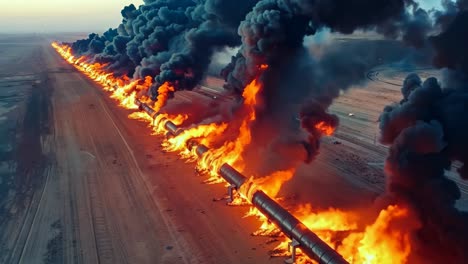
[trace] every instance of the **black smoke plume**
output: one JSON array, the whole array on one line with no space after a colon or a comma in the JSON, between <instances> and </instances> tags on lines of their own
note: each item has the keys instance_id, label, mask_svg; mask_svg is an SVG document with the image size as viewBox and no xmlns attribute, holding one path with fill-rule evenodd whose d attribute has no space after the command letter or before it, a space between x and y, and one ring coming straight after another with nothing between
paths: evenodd
<instances>
[{"instance_id":1,"label":"black smoke plume","mask_svg":"<svg viewBox=\"0 0 468 264\"><path fill-rule=\"evenodd\" d=\"M147 76L154 76L155 82L150 92L154 99L157 95L157 88L165 82L170 82L177 90L186 89L193 89L205 75L214 53L226 47L235 47L241 44L240 37L237 33L237 27L246 14L257 1L253 0L232 1L228 0L206 0L202 1L184 0L145 0L144 4L137 8L133 5L129 5L122 10L123 21L118 27L105 33L102 37L96 34L91 34L88 39L76 41L72 46L74 52L79 55L86 55L92 58L93 62L105 63L108 70L113 72L117 75L125 75L142 79Z\"/></svg>"},{"instance_id":2,"label":"black smoke plume","mask_svg":"<svg viewBox=\"0 0 468 264\"><path fill-rule=\"evenodd\" d=\"M205 75L214 53L226 47L240 46L240 52L222 72L227 82L225 87L240 94L247 83L260 74L261 64L269 64L269 69L261 76L265 87L262 93L263 105L258 109L259 119L254 128L261 130L276 128L271 120L279 120L279 124L289 124L291 119L301 119L301 127L310 134L291 140L307 147L305 161L311 161L317 153L320 135L315 128L318 122L329 121L331 126L337 125L336 117L327 113L327 109L340 92L363 81L365 72L382 61L375 60L383 55L379 52L369 52L367 43L354 43L349 48L331 47L319 58L312 57L303 46L304 37L324 28L328 28L333 32L350 34L357 30L373 30L395 38L401 36L404 41L414 46L423 46L421 39L429 27L429 15L411 0L374 1L368 0L353 1L339 0L330 1L294 0L245 0L241 1L215 0L196 1L190 0L146 0L143 6L129 5L122 10L123 22L114 30L110 30L102 37L92 33L87 40L76 41L73 49L77 54L93 55L91 60L107 64L107 69L118 75L124 74L138 78L153 76L155 81L150 91L152 98L156 98L158 86L169 81L177 90L191 89L197 85ZM263 137L265 145L286 134L291 134L290 128L278 134L270 133L272 137Z\"/></svg>"},{"instance_id":3,"label":"black smoke plume","mask_svg":"<svg viewBox=\"0 0 468 264\"><path fill-rule=\"evenodd\" d=\"M440 30L444 30L452 23L453 19L457 16L460 11L463 11L468 9L468 1L466 0L458 0L454 1L450 0L443 0L441 1L443 9L444 10L438 10L434 11L435 22L436 28L437 26Z\"/></svg>"},{"instance_id":4,"label":"black smoke plume","mask_svg":"<svg viewBox=\"0 0 468 264\"><path fill-rule=\"evenodd\" d=\"M232 62L223 70L222 74L227 83L225 87L229 90L241 94L245 86L263 71L261 65L268 64L268 68L261 76L264 87L261 93L262 103L257 109L258 117L252 132L258 140L250 146L259 149L269 149L268 144L279 141L293 132L288 127L297 119L301 120L301 126L309 135L299 135L290 142L306 146L306 156L302 160L311 161L318 152L320 134L315 127L320 121L330 122L331 127L337 125L337 117L329 114L327 110L334 100L343 91L354 85L362 83L368 70L378 64L378 53L366 52L370 42L355 42L346 48L334 46L325 51L323 55L317 58L310 55L303 46L304 37L324 28L328 28L333 32L350 34L357 30L373 30L382 31L402 17L409 17L407 7L415 4L410 1L397 0L391 1L337 1L261 0L240 24L238 31L242 38L242 45L237 55L232 58ZM417 11L418 16L410 21L425 21L427 17L425 12ZM288 159L297 160L297 157L284 157ZM263 131L278 131L268 133ZM279 151L264 151L269 153Z\"/></svg>"},{"instance_id":5,"label":"black smoke plume","mask_svg":"<svg viewBox=\"0 0 468 264\"><path fill-rule=\"evenodd\" d=\"M468 52L466 48L468 44L468 12L460 11L451 21L443 32L437 36L428 38L435 51L434 66L447 69L442 84L436 78L428 78L423 82L417 75L412 74L407 77L402 88L403 100L397 105L387 106L380 118L381 138L382 142L391 146L385 167L388 176L387 189L389 196L409 204L419 216L422 226L414 235L415 254L419 254L432 263L466 263L468 259L468 214L455 208L456 203L461 197L460 188L446 173L454 166L461 178L468 179L468 121L466 117L468 113Z\"/></svg>"},{"instance_id":6,"label":"black smoke plume","mask_svg":"<svg viewBox=\"0 0 468 264\"><path fill-rule=\"evenodd\" d=\"M228 65L223 74L228 83L227 88L240 91L259 73L259 64L273 64L281 62L281 57L288 53L301 49L304 36L313 34L321 28L328 27L334 32L350 34L359 29L375 29L385 31L381 29L391 24L397 19L406 16L405 1L401 0L383 1L373 1L369 0L353 1L338 0L332 1L305 1L263 0L258 3L239 26L239 32L242 37L242 45L238 55L234 57L232 63Z\"/></svg>"}]
</instances>

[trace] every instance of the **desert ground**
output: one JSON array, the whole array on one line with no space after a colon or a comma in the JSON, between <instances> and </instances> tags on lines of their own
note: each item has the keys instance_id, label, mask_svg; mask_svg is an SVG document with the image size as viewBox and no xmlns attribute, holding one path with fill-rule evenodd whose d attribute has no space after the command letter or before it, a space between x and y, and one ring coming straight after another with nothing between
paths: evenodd
<instances>
[{"instance_id":1,"label":"desert ground","mask_svg":"<svg viewBox=\"0 0 468 264\"><path fill-rule=\"evenodd\" d=\"M225 186L203 184L203 178L198 175L193 164L186 163L174 153L165 153L160 146L162 138L151 136L146 124L127 118L129 111L119 108L99 86L66 63L49 44L57 36L41 35L0 35L0 263L283 263L284 258L271 258L268 252L274 248L270 238L249 236L260 224L256 219L243 217L249 207L226 206L224 199L226 191ZM430 69L397 69L391 65L383 65L368 73L366 86L353 89L339 98L332 107L332 112L339 115L341 124L335 135L324 139L319 157L313 164L301 168L302 173L283 188L293 190L299 181L304 188L296 191L300 199L313 201L318 199L323 207L331 206L344 208L351 203L369 204L386 188L383 168L387 148L378 143L378 117L385 105L400 100L400 86L407 73L415 71L425 76L438 74ZM183 92L175 96L177 100L192 100L205 101L226 99L205 95L219 92L219 82L213 81L196 92ZM468 203L466 184L458 182L465 195L459 206L464 208ZM64 40L74 36L59 36ZM327 191L315 192L314 188Z\"/></svg>"}]
</instances>

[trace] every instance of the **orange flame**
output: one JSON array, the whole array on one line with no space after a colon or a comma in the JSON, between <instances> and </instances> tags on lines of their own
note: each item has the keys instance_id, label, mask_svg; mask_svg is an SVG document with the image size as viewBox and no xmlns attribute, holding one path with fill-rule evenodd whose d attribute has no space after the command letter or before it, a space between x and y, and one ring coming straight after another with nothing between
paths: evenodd
<instances>
[{"instance_id":1,"label":"orange flame","mask_svg":"<svg viewBox=\"0 0 468 264\"><path fill-rule=\"evenodd\" d=\"M173 92L176 89L167 82L166 82L158 88L158 93L157 100L154 106L154 110L157 112L159 112L162 107L165 106L169 96L169 92Z\"/></svg>"},{"instance_id":2,"label":"orange flame","mask_svg":"<svg viewBox=\"0 0 468 264\"><path fill-rule=\"evenodd\" d=\"M127 109L138 109L134 102L138 91L144 87L149 86L147 81L152 79L145 79L143 85L138 85L143 81L139 80L135 80L129 83L129 79L125 77L118 78L113 76L113 74L105 72L103 69L106 65L96 63L90 64L85 62L86 58L83 56L79 58L75 58L71 53L71 48L66 45L60 45L54 42L52 46L64 59L93 80L102 85L104 90L112 92L111 98L116 99L119 103L119 105Z\"/></svg>"},{"instance_id":3,"label":"orange flame","mask_svg":"<svg viewBox=\"0 0 468 264\"><path fill-rule=\"evenodd\" d=\"M411 220L409 210L399 206L391 205L387 209L382 210L374 223L366 227L365 231L361 233L354 233L343 240L342 245L338 250L350 263L377 263L382 264L407 263L408 257L411 251L411 246L410 242L409 231L416 228L418 224ZM399 228L390 228L396 222L400 222ZM403 231L401 228L404 226Z\"/></svg>"},{"instance_id":4,"label":"orange flame","mask_svg":"<svg viewBox=\"0 0 468 264\"><path fill-rule=\"evenodd\" d=\"M179 125L183 123L188 117L188 115L181 114L177 115L171 115L164 113L156 116L153 121L153 127L152 127L154 136L155 135L163 135L167 132L166 131L165 127L166 121L170 121L174 123L175 125Z\"/></svg>"},{"instance_id":5,"label":"orange flame","mask_svg":"<svg viewBox=\"0 0 468 264\"><path fill-rule=\"evenodd\" d=\"M224 181L218 176L218 172L221 166L225 163L229 164L235 167L240 171L243 171L245 165L242 157L245 147L250 144L251 140L250 124L256 119L255 108L257 100L257 95L262 86L257 79L254 79L245 89L243 93L244 101L244 105L247 110L246 118L243 120L239 130L239 135L235 140L224 143L220 148L214 149L210 149L199 161L197 167L201 170L208 171L211 178L207 181L218 182Z\"/></svg>"},{"instance_id":6,"label":"orange flame","mask_svg":"<svg viewBox=\"0 0 468 264\"><path fill-rule=\"evenodd\" d=\"M133 119L143 121L149 123L150 125L153 121L152 117L151 117L145 112L134 112L127 116L131 119Z\"/></svg>"},{"instance_id":7,"label":"orange flame","mask_svg":"<svg viewBox=\"0 0 468 264\"><path fill-rule=\"evenodd\" d=\"M253 195L256 191L261 190L273 198L276 198L283 184L291 179L295 172L295 168L287 170L275 172L265 177L257 178L252 177L240 188L239 192L245 200L251 201Z\"/></svg>"},{"instance_id":8,"label":"orange flame","mask_svg":"<svg viewBox=\"0 0 468 264\"><path fill-rule=\"evenodd\" d=\"M327 136L331 136L334 132L335 130L336 129L325 122L323 120L315 125L315 128L323 134Z\"/></svg>"},{"instance_id":9,"label":"orange flame","mask_svg":"<svg viewBox=\"0 0 468 264\"><path fill-rule=\"evenodd\" d=\"M167 139L163 144L163 148L167 151L177 151L182 152L183 157L188 158L190 154L186 153L187 149L187 144L189 140L194 139L201 139L200 143L205 145L209 147L211 143L206 139L209 138L217 137L224 132L228 125L224 123L219 125L215 124L210 124L197 126L189 129L185 129L182 133L172 138Z\"/></svg>"}]
</instances>

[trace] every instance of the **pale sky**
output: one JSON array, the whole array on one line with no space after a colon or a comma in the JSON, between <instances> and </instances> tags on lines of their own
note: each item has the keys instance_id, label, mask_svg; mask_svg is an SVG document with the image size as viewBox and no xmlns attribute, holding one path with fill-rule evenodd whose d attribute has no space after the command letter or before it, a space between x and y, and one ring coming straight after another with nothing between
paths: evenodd
<instances>
[{"instance_id":1,"label":"pale sky","mask_svg":"<svg viewBox=\"0 0 468 264\"><path fill-rule=\"evenodd\" d=\"M441 6L441 0L420 0L416 2L418 2L422 8L426 9L430 9L434 7L438 8L438 10Z\"/></svg>"},{"instance_id":2,"label":"pale sky","mask_svg":"<svg viewBox=\"0 0 468 264\"><path fill-rule=\"evenodd\" d=\"M0 32L101 32L111 27L115 28L120 23L122 18L120 12L123 7L132 3L138 7L144 0L43 0L0 0Z\"/></svg>"},{"instance_id":3,"label":"pale sky","mask_svg":"<svg viewBox=\"0 0 468 264\"><path fill-rule=\"evenodd\" d=\"M102 32L106 30L110 27L116 27L121 21L120 11L124 6L132 3L137 6L143 3L143 0L40 0L0 0L0 32ZM440 0L419 0L422 7L427 8L435 6L439 6Z\"/></svg>"}]
</instances>

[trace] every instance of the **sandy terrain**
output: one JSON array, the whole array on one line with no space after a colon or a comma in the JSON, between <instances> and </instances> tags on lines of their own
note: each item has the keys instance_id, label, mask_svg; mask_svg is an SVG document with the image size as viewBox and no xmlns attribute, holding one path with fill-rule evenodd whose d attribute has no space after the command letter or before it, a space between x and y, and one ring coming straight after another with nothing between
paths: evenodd
<instances>
[{"instance_id":1,"label":"sandy terrain","mask_svg":"<svg viewBox=\"0 0 468 264\"><path fill-rule=\"evenodd\" d=\"M39 198L41 196L49 160L48 151L42 148L42 143L50 138L49 114L50 96L47 88L48 78L43 68L42 58L43 52L38 44L44 40L40 37L35 35L14 36L10 35L0 35L0 173L0 263L11 263L10 252L17 244L21 243L18 233L30 222L31 217L35 213Z\"/></svg>"}]
</instances>

